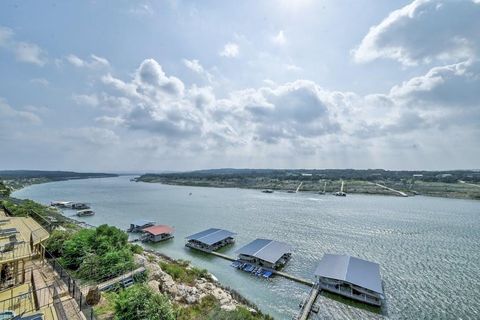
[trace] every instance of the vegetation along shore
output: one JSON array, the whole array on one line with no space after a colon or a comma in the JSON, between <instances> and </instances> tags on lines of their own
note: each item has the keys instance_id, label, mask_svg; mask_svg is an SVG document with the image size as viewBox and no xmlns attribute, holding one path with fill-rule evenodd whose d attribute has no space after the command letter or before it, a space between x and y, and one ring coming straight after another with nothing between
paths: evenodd
<instances>
[{"instance_id":1,"label":"vegetation along shore","mask_svg":"<svg viewBox=\"0 0 480 320\"><path fill-rule=\"evenodd\" d=\"M300 191L333 193L339 191L343 180L346 193L397 195L404 194L408 196L420 195L453 198L480 199L480 171L469 170L447 171L395 171L378 169L372 170L334 169L320 170L301 170L287 169L283 170L271 169L212 169L178 173L146 174L136 178L136 181L177 185L228 188L244 188L287 191L294 192L301 185Z\"/></svg>"},{"instance_id":2,"label":"vegetation along shore","mask_svg":"<svg viewBox=\"0 0 480 320\"><path fill-rule=\"evenodd\" d=\"M260 312L258 308L232 289L223 286L206 270L191 265L188 261L176 260L154 251L145 251L141 246L129 243L127 233L115 227L106 225L91 227L63 215L55 208L47 207L30 200L21 200L10 197L4 192L0 200L0 210L14 217L31 216L52 231L45 247L48 257L57 261L80 285L88 303L93 309L96 319L133 319L172 320L195 319L268 320L273 318ZM100 291L99 287L120 276L134 273L132 284L127 285L121 283L110 286L106 291ZM10 190L1 183L0 190Z\"/></svg>"}]
</instances>

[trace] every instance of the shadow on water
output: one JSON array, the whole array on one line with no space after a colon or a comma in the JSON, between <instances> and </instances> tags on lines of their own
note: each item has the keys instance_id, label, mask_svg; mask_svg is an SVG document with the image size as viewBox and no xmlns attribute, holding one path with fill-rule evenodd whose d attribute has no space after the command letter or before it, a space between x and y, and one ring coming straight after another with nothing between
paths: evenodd
<instances>
[{"instance_id":1,"label":"shadow on water","mask_svg":"<svg viewBox=\"0 0 480 320\"><path fill-rule=\"evenodd\" d=\"M322 290L320 294L322 296L335 301L343 304L349 306L356 308L373 313L384 316L388 316L386 301L384 301L381 307L378 307L360 302L344 297L340 295Z\"/></svg>"}]
</instances>

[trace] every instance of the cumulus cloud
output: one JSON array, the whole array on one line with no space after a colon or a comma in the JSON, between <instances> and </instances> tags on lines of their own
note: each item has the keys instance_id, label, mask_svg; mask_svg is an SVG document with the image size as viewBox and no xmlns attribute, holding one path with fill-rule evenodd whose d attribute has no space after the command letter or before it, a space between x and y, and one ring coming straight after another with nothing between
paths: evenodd
<instances>
[{"instance_id":1,"label":"cumulus cloud","mask_svg":"<svg viewBox=\"0 0 480 320\"><path fill-rule=\"evenodd\" d=\"M432 107L440 107L444 106L451 107L473 107L480 108L480 61L467 61L459 63L443 66L433 68L424 75L413 78L399 85L392 88L390 95L395 99L418 106L420 104Z\"/></svg>"},{"instance_id":2,"label":"cumulus cloud","mask_svg":"<svg viewBox=\"0 0 480 320\"><path fill-rule=\"evenodd\" d=\"M141 63L130 78L120 79L109 74L102 78L105 92L98 93L99 103L123 101L126 107L109 109L110 114L95 118L98 124L126 129L133 133L149 137L140 145L149 146L161 146L193 155L223 152L250 154L259 148L272 157L280 157L290 153L297 153L309 157L318 156L322 150L327 149L340 155L344 152L360 155L365 150L387 147L387 138L396 141L397 148L422 148L427 142L421 137L441 134L459 127L474 136L480 119L478 92L480 73L478 62L466 61L446 66L433 68L424 74L393 87L388 93L361 95L355 93L327 90L313 81L301 80L278 84L272 81L261 87L232 91L225 96L218 96L213 87L193 85L186 87L182 80L166 73L156 60L148 59ZM201 70L199 66L193 63L191 68Z\"/></svg>"},{"instance_id":3,"label":"cumulus cloud","mask_svg":"<svg viewBox=\"0 0 480 320\"><path fill-rule=\"evenodd\" d=\"M238 56L240 51L239 49L239 45L235 43L231 42L228 42L219 53L220 56L231 58L234 58Z\"/></svg>"},{"instance_id":4,"label":"cumulus cloud","mask_svg":"<svg viewBox=\"0 0 480 320\"><path fill-rule=\"evenodd\" d=\"M480 2L470 0L454 1L444 0L415 0L410 4L393 12L379 24L371 28L358 47L353 52L354 57L357 62L366 62L381 58L395 59L405 65L414 65L420 63L426 63L436 60L456 62L478 55L480 47Z\"/></svg>"},{"instance_id":5,"label":"cumulus cloud","mask_svg":"<svg viewBox=\"0 0 480 320\"><path fill-rule=\"evenodd\" d=\"M90 55L90 59L86 60L82 59L79 57L73 54L69 54L69 55L65 57L66 61L70 63L72 65L79 68L86 68L95 69L109 67L110 65L109 61L106 59L102 57L97 56L93 54Z\"/></svg>"},{"instance_id":6,"label":"cumulus cloud","mask_svg":"<svg viewBox=\"0 0 480 320\"><path fill-rule=\"evenodd\" d=\"M177 96L182 96L184 92L184 85L182 81L175 77L166 75L159 63L153 59L146 59L141 64L136 73L135 82L137 86L137 92L144 93L150 92L156 94L165 94Z\"/></svg>"},{"instance_id":7,"label":"cumulus cloud","mask_svg":"<svg viewBox=\"0 0 480 320\"><path fill-rule=\"evenodd\" d=\"M14 32L10 28L2 27L0 25L0 48L2 47L12 52L15 56L16 60L21 62L33 64L39 66L44 66L47 62L46 52L40 47L36 44L28 42L22 41L17 41L14 37Z\"/></svg>"}]
</instances>

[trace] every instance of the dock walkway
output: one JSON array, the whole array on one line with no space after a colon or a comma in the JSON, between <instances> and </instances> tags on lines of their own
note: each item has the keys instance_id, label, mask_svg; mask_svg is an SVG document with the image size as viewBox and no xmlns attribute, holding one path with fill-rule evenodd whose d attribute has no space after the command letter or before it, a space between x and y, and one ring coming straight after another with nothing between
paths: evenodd
<instances>
[{"instance_id":1,"label":"dock walkway","mask_svg":"<svg viewBox=\"0 0 480 320\"><path fill-rule=\"evenodd\" d=\"M314 285L307 300L302 306L300 310L299 315L296 320L306 320L308 319L315 302L318 295L321 290L318 285Z\"/></svg>"}]
</instances>

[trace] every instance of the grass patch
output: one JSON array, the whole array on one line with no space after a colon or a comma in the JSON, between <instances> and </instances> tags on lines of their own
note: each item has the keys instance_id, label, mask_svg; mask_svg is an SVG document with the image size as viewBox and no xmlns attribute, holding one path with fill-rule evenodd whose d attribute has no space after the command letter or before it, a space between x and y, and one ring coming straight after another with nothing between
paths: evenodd
<instances>
[{"instance_id":1,"label":"grass patch","mask_svg":"<svg viewBox=\"0 0 480 320\"><path fill-rule=\"evenodd\" d=\"M185 307L176 307L176 319L179 320L273 320L273 318L260 312L254 314L244 307L238 307L232 311L226 311L221 309L218 301L212 296L210 295L205 297L196 305Z\"/></svg>"},{"instance_id":2,"label":"grass patch","mask_svg":"<svg viewBox=\"0 0 480 320\"><path fill-rule=\"evenodd\" d=\"M119 295L115 292L102 292L101 294L102 298L100 302L100 303L93 307L94 311L95 317L99 319L112 319L115 312L115 302Z\"/></svg>"},{"instance_id":3,"label":"grass patch","mask_svg":"<svg viewBox=\"0 0 480 320\"><path fill-rule=\"evenodd\" d=\"M171 276L175 281L180 282L187 284L192 285L194 284L195 280L202 278L210 279L210 275L206 269L202 269L190 266L188 261L179 260L174 262L160 262L159 264L162 269Z\"/></svg>"}]
</instances>

